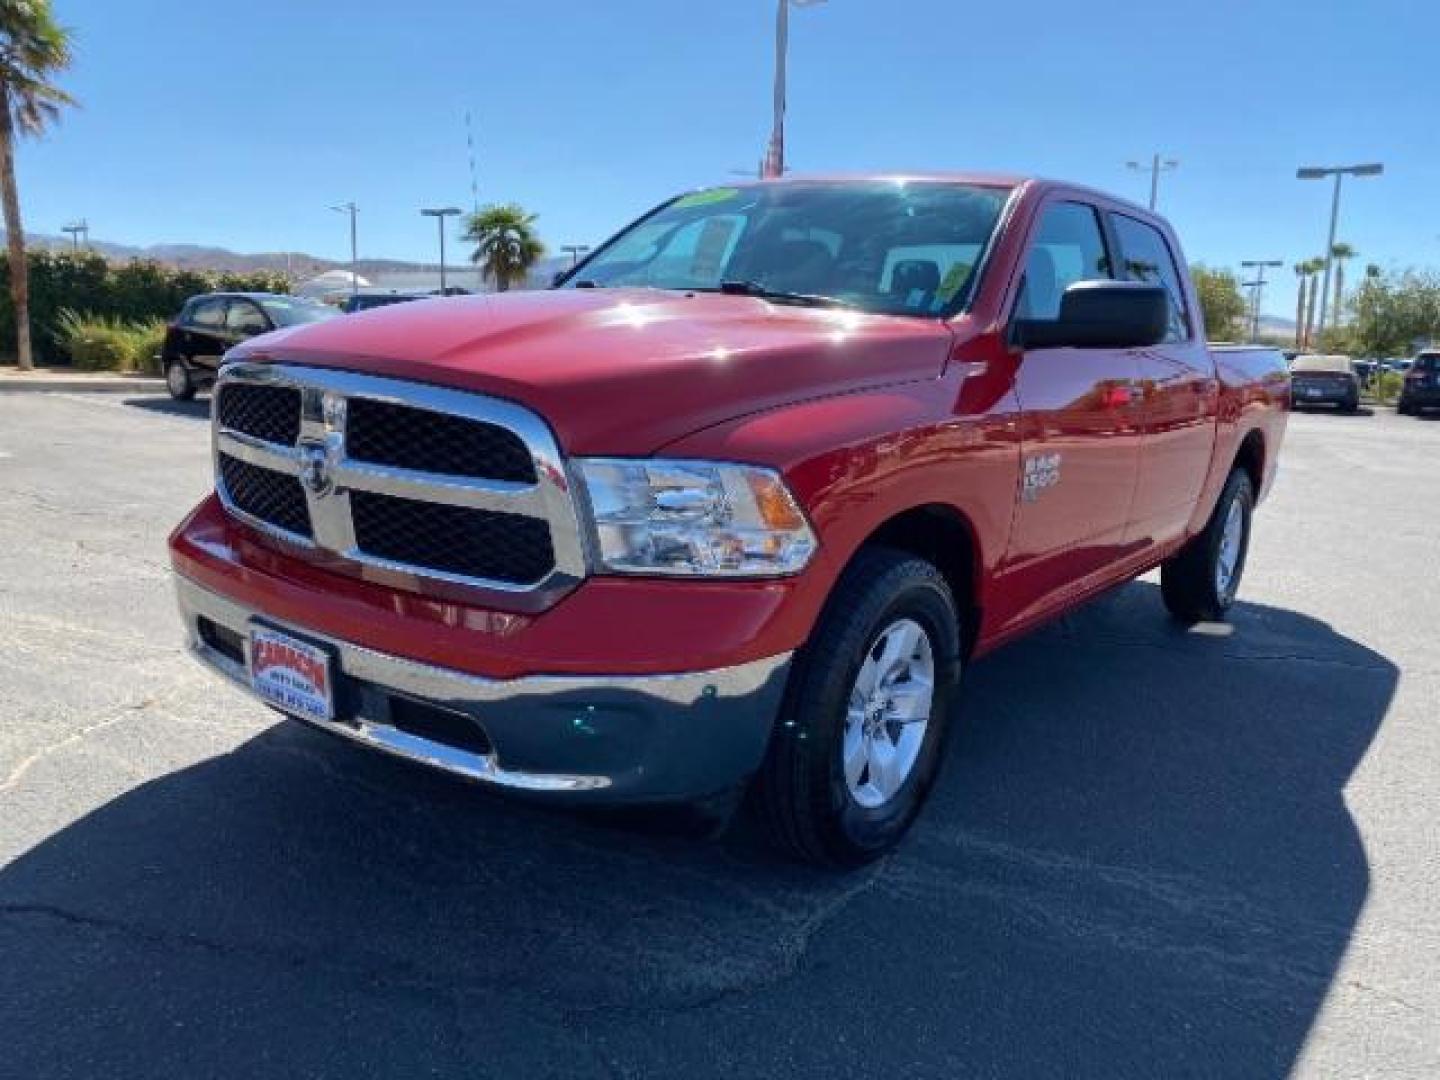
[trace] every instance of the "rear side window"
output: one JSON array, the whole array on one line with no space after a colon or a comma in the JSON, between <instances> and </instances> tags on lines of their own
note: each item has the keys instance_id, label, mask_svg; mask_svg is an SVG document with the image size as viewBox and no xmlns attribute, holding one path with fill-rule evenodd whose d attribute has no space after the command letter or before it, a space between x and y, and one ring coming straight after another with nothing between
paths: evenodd
<instances>
[{"instance_id":1,"label":"rear side window","mask_svg":"<svg viewBox=\"0 0 1440 1080\"><path fill-rule=\"evenodd\" d=\"M1183 282L1172 253L1162 234L1151 225L1125 215L1113 214L1111 218L1120 250L1122 277L1129 280L1162 285L1170 295L1171 305L1170 325L1166 340L1170 342L1184 341L1190 337L1188 315L1185 307Z\"/></svg>"},{"instance_id":2,"label":"rear side window","mask_svg":"<svg viewBox=\"0 0 1440 1080\"><path fill-rule=\"evenodd\" d=\"M268 328L267 321L257 305L247 300L230 300L226 323L228 329L234 332L244 334L256 334L265 332Z\"/></svg>"},{"instance_id":3,"label":"rear side window","mask_svg":"<svg viewBox=\"0 0 1440 1080\"><path fill-rule=\"evenodd\" d=\"M1426 354L1418 357L1413 365L1416 370L1433 373L1440 372L1440 354Z\"/></svg>"},{"instance_id":4,"label":"rear side window","mask_svg":"<svg viewBox=\"0 0 1440 1080\"><path fill-rule=\"evenodd\" d=\"M218 329L224 324L225 310L225 301L220 298L215 299L196 301L190 315L189 322L195 326L207 329Z\"/></svg>"},{"instance_id":5,"label":"rear side window","mask_svg":"<svg viewBox=\"0 0 1440 1080\"><path fill-rule=\"evenodd\" d=\"M1025 276L1015 315L1021 319L1053 320L1059 317L1062 294L1068 286L1081 281L1110 279L1112 270L1097 212L1093 207L1078 203L1063 202L1052 204L1044 209L1025 263Z\"/></svg>"}]
</instances>

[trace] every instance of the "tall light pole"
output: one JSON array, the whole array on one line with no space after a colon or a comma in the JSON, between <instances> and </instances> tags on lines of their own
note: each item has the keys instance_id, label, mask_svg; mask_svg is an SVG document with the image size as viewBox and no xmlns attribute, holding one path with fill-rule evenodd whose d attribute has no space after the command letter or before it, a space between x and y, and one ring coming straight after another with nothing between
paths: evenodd
<instances>
[{"instance_id":1,"label":"tall light pole","mask_svg":"<svg viewBox=\"0 0 1440 1080\"><path fill-rule=\"evenodd\" d=\"M1325 249L1319 317L1315 334L1317 341L1325 328L1327 302L1329 298L1332 267L1332 250L1335 245L1338 222L1342 178L1346 175L1361 177L1381 175L1384 167L1378 162L1360 165L1344 166L1302 167L1297 170L1297 179L1321 179L1333 175L1334 181L1328 239Z\"/></svg>"},{"instance_id":2,"label":"tall light pole","mask_svg":"<svg viewBox=\"0 0 1440 1080\"><path fill-rule=\"evenodd\" d=\"M1265 272L1267 268L1276 268L1284 265L1282 260L1245 260L1240 263L1241 267L1256 270L1255 281L1245 283L1253 288L1253 309L1250 338L1253 343L1258 340L1263 290L1266 284Z\"/></svg>"},{"instance_id":3,"label":"tall light pole","mask_svg":"<svg viewBox=\"0 0 1440 1080\"><path fill-rule=\"evenodd\" d=\"M787 96L787 67L789 8L792 3L797 7L813 6L826 0L778 0L775 42L775 53L774 109L772 132L768 148L760 170L761 178L778 178L784 175L784 124Z\"/></svg>"},{"instance_id":4,"label":"tall light pole","mask_svg":"<svg viewBox=\"0 0 1440 1080\"><path fill-rule=\"evenodd\" d=\"M570 255L572 259L571 268L573 269L578 263L581 256L590 250L590 246L581 244L579 245L562 245L561 251Z\"/></svg>"},{"instance_id":5,"label":"tall light pole","mask_svg":"<svg viewBox=\"0 0 1440 1080\"><path fill-rule=\"evenodd\" d=\"M84 218L62 226L61 231L71 236L73 250L79 251L81 246L81 236L84 236L85 247L88 247L88 241L89 228L88 223Z\"/></svg>"},{"instance_id":6,"label":"tall light pole","mask_svg":"<svg viewBox=\"0 0 1440 1080\"><path fill-rule=\"evenodd\" d=\"M352 297L358 293L358 257L357 234L357 218L358 208L354 202L350 201L345 203L331 206L330 209L342 213L348 213L350 226L351 260L351 291Z\"/></svg>"},{"instance_id":7,"label":"tall light pole","mask_svg":"<svg viewBox=\"0 0 1440 1080\"><path fill-rule=\"evenodd\" d=\"M1178 167L1179 161L1175 159L1163 159L1159 153L1154 153L1149 165L1143 165L1138 161L1130 161L1126 163L1129 169L1137 171L1148 171L1150 175L1149 209L1153 211L1157 208L1159 176L1162 172L1172 170Z\"/></svg>"},{"instance_id":8,"label":"tall light pole","mask_svg":"<svg viewBox=\"0 0 1440 1080\"><path fill-rule=\"evenodd\" d=\"M424 216L430 216L436 218L439 237L440 271L440 293L442 297L447 295L445 241L445 233L444 222L446 217L457 216L462 212L459 208L451 206L440 208L421 208L420 213Z\"/></svg>"}]
</instances>

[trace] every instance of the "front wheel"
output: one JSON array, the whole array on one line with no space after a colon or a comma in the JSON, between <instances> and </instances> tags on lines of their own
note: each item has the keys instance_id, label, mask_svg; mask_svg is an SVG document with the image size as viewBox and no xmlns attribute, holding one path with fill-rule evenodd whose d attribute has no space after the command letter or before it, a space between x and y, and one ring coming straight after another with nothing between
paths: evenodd
<instances>
[{"instance_id":1,"label":"front wheel","mask_svg":"<svg viewBox=\"0 0 1440 1080\"><path fill-rule=\"evenodd\" d=\"M862 551L840 580L812 637L798 657L767 757L757 778L757 798L768 829L783 848L809 862L854 866L881 855L899 842L920 809L938 771L950 706L960 667L961 637L955 601L944 578L932 564L903 552L876 548Z\"/></svg>"},{"instance_id":2,"label":"front wheel","mask_svg":"<svg viewBox=\"0 0 1440 1080\"><path fill-rule=\"evenodd\" d=\"M165 371L166 388L170 396L177 401L187 401L194 398L196 391L196 386L194 380L185 364L179 360L171 360L167 365Z\"/></svg>"},{"instance_id":3,"label":"front wheel","mask_svg":"<svg viewBox=\"0 0 1440 1080\"><path fill-rule=\"evenodd\" d=\"M1187 623L1218 620L1224 617L1233 604L1246 563L1254 504L1254 489L1249 477L1242 469L1236 469L1229 475L1208 525L1161 567L1162 597L1174 618Z\"/></svg>"}]
</instances>

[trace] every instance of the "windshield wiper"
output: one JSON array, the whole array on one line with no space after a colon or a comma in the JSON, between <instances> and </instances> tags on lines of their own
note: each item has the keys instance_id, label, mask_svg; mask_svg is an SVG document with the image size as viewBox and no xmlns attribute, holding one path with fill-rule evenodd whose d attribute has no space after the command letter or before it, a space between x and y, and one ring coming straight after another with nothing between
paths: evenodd
<instances>
[{"instance_id":1,"label":"windshield wiper","mask_svg":"<svg viewBox=\"0 0 1440 1080\"><path fill-rule=\"evenodd\" d=\"M839 307L847 308L855 306L844 300L826 295L796 292L769 288L758 282L747 280L725 280L720 283L718 291L725 294L746 296L776 301L814 306ZM715 290L693 290L697 291L717 291Z\"/></svg>"}]
</instances>

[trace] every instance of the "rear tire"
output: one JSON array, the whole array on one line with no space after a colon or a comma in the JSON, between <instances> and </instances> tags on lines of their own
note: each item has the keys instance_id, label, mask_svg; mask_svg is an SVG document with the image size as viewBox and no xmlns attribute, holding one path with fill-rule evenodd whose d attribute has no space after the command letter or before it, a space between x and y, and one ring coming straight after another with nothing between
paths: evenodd
<instances>
[{"instance_id":1,"label":"rear tire","mask_svg":"<svg viewBox=\"0 0 1440 1080\"><path fill-rule=\"evenodd\" d=\"M879 547L862 550L837 584L809 642L798 655L767 755L756 781L756 801L768 832L781 848L805 861L851 867L875 859L898 843L921 808L939 768L949 713L961 665L961 631L955 601L943 576L932 564L904 552Z\"/></svg>"},{"instance_id":2,"label":"rear tire","mask_svg":"<svg viewBox=\"0 0 1440 1080\"><path fill-rule=\"evenodd\" d=\"M193 378L183 361L170 360L165 369L165 379L167 391L172 399L178 401L188 401L194 398L197 388Z\"/></svg>"},{"instance_id":3,"label":"rear tire","mask_svg":"<svg viewBox=\"0 0 1440 1080\"><path fill-rule=\"evenodd\" d=\"M1254 489L1247 472L1237 468L1229 476L1207 526L1161 567L1162 596L1169 611L1176 619L1188 624L1222 619L1233 604L1243 573L1248 552L1254 503Z\"/></svg>"}]
</instances>

